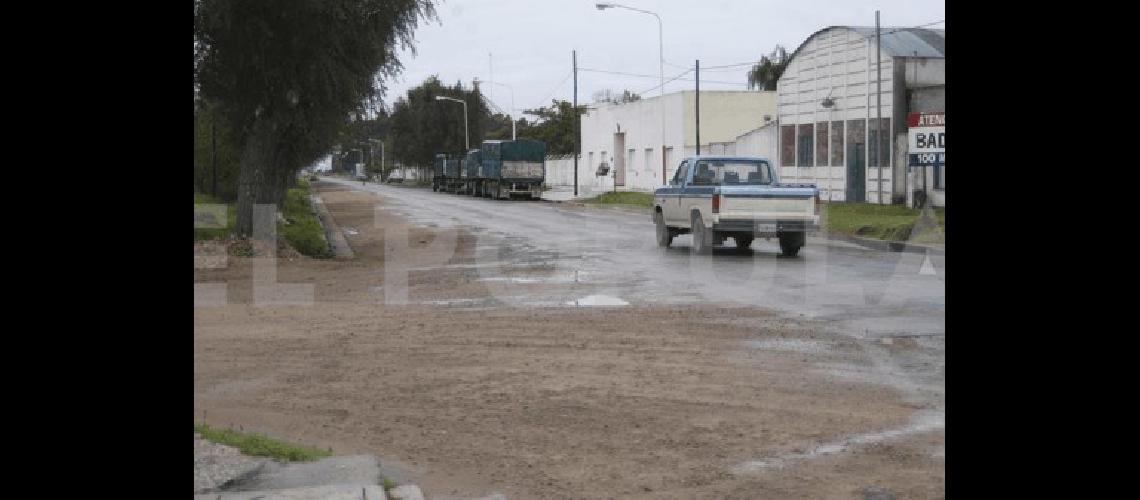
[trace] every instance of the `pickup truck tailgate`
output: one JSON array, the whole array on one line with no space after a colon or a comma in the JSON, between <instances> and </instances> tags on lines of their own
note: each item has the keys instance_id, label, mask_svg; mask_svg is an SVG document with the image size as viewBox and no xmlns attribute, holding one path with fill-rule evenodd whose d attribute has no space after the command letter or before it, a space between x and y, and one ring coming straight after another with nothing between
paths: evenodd
<instances>
[{"instance_id":1,"label":"pickup truck tailgate","mask_svg":"<svg viewBox=\"0 0 1140 500\"><path fill-rule=\"evenodd\" d=\"M720 209L720 218L755 218L759 216L766 219L806 219L815 215L815 200L816 192L814 187L801 187L797 185L785 185L775 184L770 186L724 186L721 191L722 198Z\"/></svg>"}]
</instances>

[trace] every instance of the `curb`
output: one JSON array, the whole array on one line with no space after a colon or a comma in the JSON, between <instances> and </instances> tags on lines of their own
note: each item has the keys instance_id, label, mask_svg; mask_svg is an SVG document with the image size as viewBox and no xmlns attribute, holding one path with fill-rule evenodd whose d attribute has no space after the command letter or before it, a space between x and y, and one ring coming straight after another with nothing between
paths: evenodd
<instances>
[{"instance_id":1,"label":"curb","mask_svg":"<svg viewBox=\"0 0 1140 500\"><path fill-rule=\"evenodd\" d=\"M827 239L845 241L851 243L870 249L887 252L906 253L915 253L922 254L929 253L935 255L945 255L945 250L931 246L904 242L890 241L866 238L838 233L826 233L822 236Z\"/></svg>"},{"instance_id":2,"label":"curb","mask_svg":"<svg viewBox=\"0 0 1140 500\"><path fill-rule=\"evenodd\" d=\"M319 195L310 193L310 198L311 204L317 213L318 219L324 229L326 239L334 253L335 257L339 259L354 259L354 253L339 228L328 211Z\"/></svg>"}]
</instances>

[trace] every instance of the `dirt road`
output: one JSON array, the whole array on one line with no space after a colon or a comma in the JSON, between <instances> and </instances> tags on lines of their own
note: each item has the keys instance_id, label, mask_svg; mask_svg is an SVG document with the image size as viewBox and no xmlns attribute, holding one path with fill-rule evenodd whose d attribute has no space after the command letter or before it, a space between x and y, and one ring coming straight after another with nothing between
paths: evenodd
<instances>
[{"instance_id":1,"label":"dirt road","mask_svg":"<svg viewBox=\"0 0 1140 500\"><path fill-rule=\"evenodd\" d=\"M944 497L944 350L941 336L891 337L837 333L834 318L691 295L689 304L653 299L649 283L618 283L597 266L578 269L551 261L603 261L586 253L561 252L554 260L540 242L511 234L492 234L475 224L446 225L417 218L405 200L422 195L409 189L387 197L321 181L320 193L357 255L353 261L277 260L276 282L313 285L308 305L254 306L252 259L229 258L225 268L196 270L196 283L226 283L226 305L195 304L195 419L219 426L238 425L283 439L330 447L337 453L374 453L412 475L431 498L472 497L499 492L510 498L863 498L867 487L878 487L901 499ZM409 251L393 253L394 240L407 237Z\"/></svg>"}]
</instances>

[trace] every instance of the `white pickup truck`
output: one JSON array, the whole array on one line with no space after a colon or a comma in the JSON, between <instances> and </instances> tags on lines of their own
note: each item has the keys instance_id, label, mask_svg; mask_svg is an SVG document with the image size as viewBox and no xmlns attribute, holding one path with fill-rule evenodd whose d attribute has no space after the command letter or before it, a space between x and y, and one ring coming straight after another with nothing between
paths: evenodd
<instances>
[{"instance_id":1,"label":"white pickup truck","mask_svg":"<svg viewBox=\"0 0 1140 500\"><path fill-rule=\"evenodd\" d=\"M656 225L656 237L659 247L669 247L675 235L693 233L693 251L703 254L710 253L713 245L722 244L729 237L733 238L738 248L747 250L755 237L777 237L784 256L795 256L806 241L806 234L819 230L819 192L814 184L780 184L776 170L764 157L694 156L683 161L669 185L655 190L653 219Z\"/></svg>"}]
</instances>

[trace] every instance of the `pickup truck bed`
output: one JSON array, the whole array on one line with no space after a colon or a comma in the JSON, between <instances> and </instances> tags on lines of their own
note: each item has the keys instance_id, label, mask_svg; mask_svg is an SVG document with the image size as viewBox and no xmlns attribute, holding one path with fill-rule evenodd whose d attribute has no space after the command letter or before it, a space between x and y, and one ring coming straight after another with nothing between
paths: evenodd
<instances>
[{"instance_id":1,"label":"pickup truck bed","mask_svg":"<svg viewBox=\"0 0 1140 500\"><path fill-rule=\"evenodd\" d=\"M779 183L776 171L764 157L697 156L688 158L682 163L670 185L655 191L653 219L657 227L657 238L659 246L668 247L675 235L694 233L694 251L707 254L713 245L720 244L732 237L740 249L748 248L756 237L778 237L783 254L794 257L806 241L805 235L818 229L818 191L813 184Z\"/></svg>"}]
</instances>

